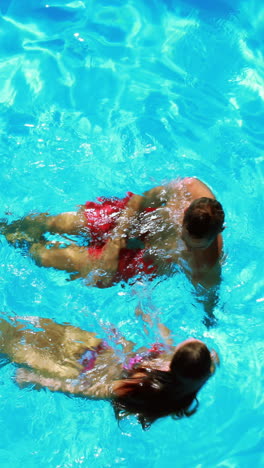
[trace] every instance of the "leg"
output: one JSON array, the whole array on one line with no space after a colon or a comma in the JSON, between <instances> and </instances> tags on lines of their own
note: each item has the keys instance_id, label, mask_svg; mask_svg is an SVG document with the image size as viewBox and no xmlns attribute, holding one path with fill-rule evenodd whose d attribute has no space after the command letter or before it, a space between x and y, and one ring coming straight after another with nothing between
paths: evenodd
<instances>
[{"instance_id":1,"label":"leg","mask_svg":"<svg viewBox=\"0 0 264 468\"><path fill-rule=\"evenodd\" d=\"M47 250L46 245L51 243L34 243L28 252L39 266L50 267L57 269L66 271L70 273L77 273L71 278L74 279L82 277L86 277L89 273L93 273L92 278L88 278L88 285L95 285L102 288L112 286L119 266L119 258L120 250L123 246L125 241L123 239L119 240L110 240L104 248L98 249L82 247L72 244L71 246L60 248L60 242L53 247Z\"/></svg>"},{"instance_id":2,"label":"leg","mask_svg":"<svg viewBox=\"0 0 264 468\"><path fill-rule=\"evenodd\" d=\"M53 233L75 235L79 234L86 229L87 222L82 210L76 212L68 212L62 213L56 216L50 216L46 218L46 231Z\"/></svg>"},{"instance_id":3,"label":"leg","mask_svg":"<svg viewBox=\"0 0 264 468\"><path fill-rule=\"evenodd\" d=\"M13 328L11 324L6 320L2 318L0 320L0 355L4 355L8 357L9 357L9 355L7 347L7 343L11 341L13 336Z\"/></svg>"},{"instance_id":4,"label":"leg","mask_svg":"<svg viewBox=\"0 0 264 468\"><path fill-rule=\"evenodd\" d=\"M9 360L21 364L25 364L33 369L59 377L68 378L77 378L82 370L82 365L77 361L87 349L94 349L103 342L101 339L97 338L95 334L70 325L59 324L49 319L45 319L36 317L19 317L8 320L0 319L0 353L4 354ZM27 326L27 324L32 324L34 328Z\"/></svg>"},{"instance_id":5,"label":"leg","mask_svg":"<svg viewBox=\"0 0 264 468\"><path fill-rule=\"evenodd\" d=\"M96 259L89 257L86 247L80 247L75 245L71 245L66 247L59 247L61 243L56 243L54 247L46 248L47 243L34 243L29 250L30 255L36 262L39 266L50 267L60 270L63 270L71 273L75 272L80 274L80 276L85 276L96 267Z\"/></svg>"},{"instance_id":6,"label":"leg","mask_svg":"<svg viewBox=\"0 0 264 468\"><path fill-rule=\"evenodd\" d=\"M34 339L34 334L32 333L32 329L25 329L25 323L23 323L23 319L19 320L11 317L7 320L0 318L0 353L10 360L18 363L21 362L26 362L23 360L23 356L27 349L27 345Z\"/></svg>"},{"instance_id":7,"label":"leg","mask_svg":"<svg viewBox=\"0 0 264 468\"><path fill-rule=\"evenodd\" d=\"M38 240L45 232L74 235L77 235L84 231L87 223L82 210L75 212L68 212L62 213L56 216L50 216L46 213L42 213L38 215L31 215L17 220L8 225L6 222L1 223L0 230L2 234L4 234L8 242L13 243L23 240L26 240L30 242Z\"/></svg>"}]
</instances>

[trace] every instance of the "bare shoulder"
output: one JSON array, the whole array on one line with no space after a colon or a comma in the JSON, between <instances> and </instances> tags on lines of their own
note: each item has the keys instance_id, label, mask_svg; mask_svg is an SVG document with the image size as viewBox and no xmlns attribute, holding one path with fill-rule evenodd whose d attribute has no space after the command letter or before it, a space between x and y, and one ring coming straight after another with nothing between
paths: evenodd
<instances>
[{"instance_id":1,"label":"bare shoulder","mask_svg":"<svg viewBox=\"0 0 264 468\"><path fill-rule=\"evenodd\" d=\"M202 197L215 198L214 194L213 193L209 187L203 182L199 179L194 177L188 177L183 179L182 178L182 182L192 197L194 199Z\"/></svg>"}]
</instances>

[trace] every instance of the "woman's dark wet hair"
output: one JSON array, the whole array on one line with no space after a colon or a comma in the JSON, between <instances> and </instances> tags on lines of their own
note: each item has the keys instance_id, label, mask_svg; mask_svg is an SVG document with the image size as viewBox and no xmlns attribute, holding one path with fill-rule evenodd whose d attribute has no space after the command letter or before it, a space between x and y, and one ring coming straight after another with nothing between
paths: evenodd
<instances>
[{"instance_id":1,"label":"woman's dark wet hair","mask_svg":"<svg viewBox=\"0 0 264 468\"><path fill-rule=\"evenodd\" d=\"M214 238L218 234L223 231L224 227L223 227L225 215L222 207L221 203L214 199L203 197L197 199L192 202L186 211L184 215L183 224L186 228L189 234L194 237L199 239L204 238Z\"/></svg>"},{"instance_id":2,"label":"woman's dark wet hair","mask_svg":"<svg viewBox=\"0 0 264 468\"><path fill-rule=\"evenodd\" d=\"M205 344L197 340L193 340L181 347L176 351L173 357L168 371L153 369L141 366L125 372L119 386L115 391L116 397L112 402L117 420L134 413L144 429L149 428L152 423L159 418L171 415L173 418L178 419L185 416L189 417L197 411L198 406L197 393L211 375L210 370L212 363L210 352ZM194 407L190 406L195 403Z\"/></svg>"}]
</instances>

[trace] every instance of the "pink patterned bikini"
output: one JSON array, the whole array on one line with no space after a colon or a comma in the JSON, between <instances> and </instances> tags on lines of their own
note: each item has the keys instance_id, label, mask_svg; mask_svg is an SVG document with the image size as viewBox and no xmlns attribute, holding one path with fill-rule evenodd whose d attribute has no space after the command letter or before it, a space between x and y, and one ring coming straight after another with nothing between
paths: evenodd
<instances>
[{"instance_id":1,"label":"pink patterned bikini","mask_svg":"<svg viewBox=\"0 0 264 468\"><path fill-rule=\"evenodd\" d=\"M137 364L139 364L146 359L154 359L158 357L162 354L166 352L166 347L164 344L160 343L154 343L150 348L143 352L139 353L138 352L135 356L131 357L127 363L123 364L123 368L126 370L130 370L134 368Z\"/></svg>"},{"instance_id":2,"label":"pink patterned bikini","mask_svg":"<svg viewBox=\"0 0 264 468\"><path fill-rule=\"evenodd\" d=\"M166 346L161 343L154 343L150 348L145 351L138 353L134 356L129 359L128 362L123 364L123 368L126 370L132 370L135 366L139 364L146 359L154 359L158 357L162 354L166 352ZM98 355L109 348L109 346L104 340L95 348L91 349L87 349L78 361L83 367L82 374L93 369Z\"/></svg>"}]
</instances>

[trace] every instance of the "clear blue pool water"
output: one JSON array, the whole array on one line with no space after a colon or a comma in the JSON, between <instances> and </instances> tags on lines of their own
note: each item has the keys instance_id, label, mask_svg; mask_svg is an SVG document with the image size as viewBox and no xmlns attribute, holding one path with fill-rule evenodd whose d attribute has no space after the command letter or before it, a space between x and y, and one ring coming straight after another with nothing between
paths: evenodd
<instances>
[{"instance_id":1,"label":"clear blue pool water","mask_svg":"<svg viewBox=\"0 0 264 468\"><path fill-rule=\"evenodd\" d=\"M209 184L225 208L227 228L224 233L226 259L224 264L219 306L216 311L218 325L208 331L202 323L203 311L194 298L191 286L182 274L166 280L101 290L84 287L81 281L67 282L65 273L37 267L28 257L23 256L1 237L0 283L2 315L36 315L69 322L104 335L110 322L115 324L126 336L140 344L146 343L141 324L133 315L139 299L145 310L158 315L174 332L175 343L191 335L203 339L218 350L222 361L221 368L200 393L200 410L192 418L176 422L169 418L158 421L145 433L132 417L118 427L109 403L68 398L64 395L18 389L13 380L14 365L1 368L0 381L0 468L68 468L73 467L172 468L259 468L264 465L263 450L263 259L264 63L263 58L264 8L261 0L185 0L85 0L81 1L50 0L0 0L0 110L1 165L0 178L1 216L12 220L29 212L74 210L76 206L99 195L123 196L127 190L141 193L151 187L181 176L197 176Z\"/></svg>"}]
</instances>

